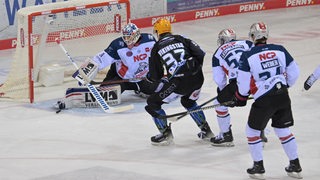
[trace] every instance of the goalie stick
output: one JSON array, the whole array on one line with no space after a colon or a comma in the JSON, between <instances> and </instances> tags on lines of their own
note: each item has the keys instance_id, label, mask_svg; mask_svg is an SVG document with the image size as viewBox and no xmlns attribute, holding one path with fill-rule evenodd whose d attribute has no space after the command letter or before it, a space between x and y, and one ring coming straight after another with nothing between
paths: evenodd
<instances>
[{"instance_id":1,"label":"goalie stick","mask_svg":"<svg viewBox=\"0 0 320 180\"><path fill-rule=\"evenodd\" d=\"M121 112L133 109L134 108L132 104L126 106L116 107L111 107L107 104L98 91L92 84L88 83L86 85L88 89L95 98L100 106L103 110L105 112L109 112L114 113ZM69 61L73 64L76 69L79 69L77 65L63 45L61 43L59 39L55 39L56 42L64 52L67 57L68 57ZM82 72L81 69L79 71L82 76L85 75L83 71Z\"/></svg>"},{"instance_id":2,"label":"goalie stick","mask_svg":"<svg viewBox=\"0 0 320 180\"><path fill-rule=\"evenodd\" d=\"M144 78L131 78L129 79L125 79L113 80L109 81L97 82L92 80L91 82L90 80L90 84L95 85L109 85L122 83L129 82L134 82L146 79Z\"/></svg>"}]
</instances>

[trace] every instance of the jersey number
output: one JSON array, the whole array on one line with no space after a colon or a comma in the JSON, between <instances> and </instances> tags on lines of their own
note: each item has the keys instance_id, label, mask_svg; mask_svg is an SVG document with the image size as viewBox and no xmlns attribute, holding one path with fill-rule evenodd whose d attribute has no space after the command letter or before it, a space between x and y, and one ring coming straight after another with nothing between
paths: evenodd
<instances>
[{"instance_id":1,"label":"jersey number","mask_svg":"<svg viewBox=\"0 0 320 180\"><path fill-rule=\"evenodd\" d=\"M167 67L170 67L169 70L168 70L171 75L175 75L174 74L177 70L180 67L184 64L186 60L184 59L185 51L184 49L177 49L173 50L173 52L175 54L169 53L166 54L162 57L166 63ZM178 60L176 57L175 59L175 55L177 57L178 55Z\"/></svg>"}]
</instances>

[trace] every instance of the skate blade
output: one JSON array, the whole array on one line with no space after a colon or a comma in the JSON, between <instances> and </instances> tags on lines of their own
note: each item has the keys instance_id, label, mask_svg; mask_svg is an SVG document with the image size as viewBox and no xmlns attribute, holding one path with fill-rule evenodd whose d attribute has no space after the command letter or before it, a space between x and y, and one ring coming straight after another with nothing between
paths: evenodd
<instances>
[{"instance_id":1,"label":"skate blade","mask_svg":"<svg viewBox=\"0 0 320 180\"><path fill-rule=\"evenodd\" d=\"M157 146L167 146L174 145L174 141L172 140L166 141L168 140L160 142L159 143L155 142L151 142L152 145Z\"/></svg>"},{"instance_id":2,"label":"skate blade","mask_svg":"<svg viewBox=\"0 0 320 180\"><path fill-rule=\"evenodd\" d=\"M291 172L292 173L287 172L288 176L298 179L303 179L303 178L301 173Z\"/></svg>"},{"instance_id":3,"label":"skate blade","mask_svg":"<svg viewBox=\"0 0 320 180\"><path fill-rule=\"evenodd\" d=\"M210 145L217 147L234 147L235 146L233 142L225 142L227 143L215 144L217 143L213 143Z\"/></svg>"},{"instance_id":4,"label":"skate blade","mask_svg":"<svg viewBox=\"0 0 320 180\"><path fill-rule=\"evenodd\" d=\"M266 179L264 175L265 174L249 174L249 177L253 179L258 179L262 180Z\"/></svg>"}]
</instances>

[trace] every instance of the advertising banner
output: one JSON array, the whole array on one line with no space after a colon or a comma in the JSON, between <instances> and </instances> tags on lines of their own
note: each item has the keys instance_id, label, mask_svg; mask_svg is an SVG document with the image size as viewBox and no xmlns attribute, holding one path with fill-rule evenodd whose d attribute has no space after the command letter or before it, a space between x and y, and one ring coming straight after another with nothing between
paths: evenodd
<instances>
[{"instance_id":1,"label":"advertising banner","mask_svg":"<svg viewBox=\"0 0 320 180\"><path fill-rule=\"evenodd\" d=\"M167 0L167 13L173 13L177 12L193 10L211 7L215 7L220 6L232 4L243 3L254 2L261 1L265 1L263 0L223 0L225 1L217 0Z\"/></svg>"},{"instance_id":2,"label":"advertising banner","mask_svg":"<svg viewBox=\"0 0 320 180\"><path fill-rule=\"evenodd\" d=\"M289 8L303 6L318 5L320 4L320 0L265 0L261 1L257 1L248 3L237 4L233 4L221 6L202 8L204 9L199 9L187 11L172 13L167 14L163 15L137 19L131 21L140 27L151 27L156 20L160 18L166 18L172 23L208 18L214 17L232 14L235 14L251 12L268 10L282 8ZM193 0L194 3L198 0Z\"/></svg>"}]
</instances>

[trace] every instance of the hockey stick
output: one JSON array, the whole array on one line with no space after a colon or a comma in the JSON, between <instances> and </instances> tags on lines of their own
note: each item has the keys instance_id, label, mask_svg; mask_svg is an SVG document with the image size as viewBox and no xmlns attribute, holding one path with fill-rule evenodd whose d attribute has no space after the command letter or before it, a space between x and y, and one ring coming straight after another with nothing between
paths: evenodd
<instances>
[{"instance_id":1,"label":"hockey stick","mask_svg":"<svg viewBox=\"0 0 320 180\"><path fill-rule=\"evenodd\" d=\"M203 103L198 106L200 108L215 100L217 97L213 97L215 98L212 98L207 101ZM178 117L177 117L175 121L177 121L182 118L188 115L188 113L184 113L186 114L181 115Z\"/></svg>"},{"instance_id":2,"label":"hockey stick","mask_svg":"<svg viewBox=\"0 0 320 180\"><path fill-rule=\"evenodd\" d=\"M177 116L186 115L197 112L210 109L216 108L216 107L229 105L234 102L232 101L229 101L219 104L212 105L199 108L194 110L186 111L182 112L169 115L159 115L158 118L161 119L166 119L170 121L174 122L178 120L179 119L175 118Z\"/></svg>"},{"instance_id":3,"label":"hockey stick","mask_svg":"<svg viewBox=\"0 0 320 180\"><path fill-rule=\"evenodd\" d=\"M97 101L99 105L100 105L104 112L109 112L114 113L121 112L133 109L134 108L132 104L130 105L118 107L110 107L105 101L102 97L97 89L92 84L88 83L86 85L88 89L95 98ZM59 39L58 38L54 40L56 41L56 42L64 52L67 57L68 57L69 61L73 64L76 69L80 69L79 68L75 62L69 54L67 50L65 48L61 43ZM80 70L80 74L84 73L84 72Z\"/></svg>"},{"instance_id":4,"label":"hockey stick","mask_svg":"<svg viewBox=\"0 0 320 180\"><path fill-rule=\"evenodd\" d=\"M129 82L134 82L143 80L146 78L131 78L129 79L121 79L117 80L105 81L101 82L93 81L94 80L90 81L90 84L95 85L109 85L122 83Z\"/></svg>"},{"instance_id":5,"label":"hockey stick","mask_svg":"<svg viewBox=\"0 0 320 180\"><path fill-rule=\"evenodd\" d=\"M172 122L175 122L179 120L175 117L178 116L187 115L192 113L197 112L204 110L212 109L220 106L227 106L234 102L235 101L228 101L220 104L218 104L212 105L199 108L194 110L188 111L186 111L182 112L169 115L164 115L166 116L160 115L157 117L160 119L167 119ZM253 97L249 97L248 100L253 99ZM209 101L212 100L211 98Z\"/></svg>"}]
</instances>

